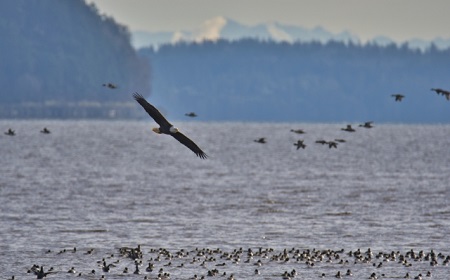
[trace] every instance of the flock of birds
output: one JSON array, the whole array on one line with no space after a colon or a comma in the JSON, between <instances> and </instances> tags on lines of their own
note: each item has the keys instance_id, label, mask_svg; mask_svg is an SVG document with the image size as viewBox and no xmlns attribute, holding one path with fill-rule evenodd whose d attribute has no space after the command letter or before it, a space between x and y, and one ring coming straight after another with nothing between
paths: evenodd
<instances>
[{"instance_id":1,"label":"flock of birds","mask_svg":"<svg viewBox=\"0 0 450 280\"><path fill-rule=\"evenodd\" d=\"M450 91L444 90L440 88L431 88L431 90L435 92L439 95L445 96L447 100L450 100ZM400 102L405 96L401 94L392 94L391 96L395 98L395 102L396 101Z\"/></svg>"},{"instance_id":2,"label":"flock of birds","mask_svg":"<svg viewBox=\"0 0 450 280\"><path fill-rule=\"evenodd\" d=\"M358 251L344 253L344 250L337 251L327 250L300 250L294 248L277 253L272 249L245 250L241 248L230 252L225 252L219 249L214 250L206 249L196 249L191 251L183 250L172 253L165 249L153 249L149 252L156 255L148 259L148 263L145 269L140 269L144 264L143 252L139 246L135 248L119 248L120 257L113 263L107 263L105 258L98 262L97 269L93 269L88 272L77 272L73 266L66 272L81 275L85 274L96 275L99 269L103 274L100 279L105 279L104 273L112 272L123 257L133 260L135 269L133 274L147 274L143 279L151 279L150 277L155 276L153 279L170 279L170 273L167 269L178 269L188 266L199 265L202 272L189 278L193 280L207 279L204 277L221 276L228 280L234 280L234 274L226 274L232 264L237 265L243 262L255 265L254 274L263 274L263 267L271 263L290 265L294 267L301 265L312 267L316 264L326 262L335 262L345 267L351 264L367 264L380 269L386 261L394 261L409 268L415 262L429 262L431 266L443 265L447 266L450 261L450 257L442 254L437 254L432 251L428 253L410 251L405 254L398 252L382 253L375 254L369 249L365 252ZM153 129L154 133L170 135L193 152L202 159L207 159L206 153L193 141L182 133L165 118L156 107L149 103L142 95L134 92L133 97L159 126ZM43 266L33 265L27 272L36 275L37 279L42 279L51 274L62 272L52 269L45 271ZM276 276L286 280L296 278L298 274L295 268L269 276ZM330 148L337 148L338 143L344 143L345 139L335 139L331 141L317 140L316 143L326 145ZM431 271L423 275L411 276L407 273L403 276L399 275L390 277L399 278L406 278L423 279L424 275L431 278ZM351 277L352 273L349 268L344 272L338 271L332 275L336 278ZM450 100L450 92L439 88L432 88L432 90ZM306 148L305 141L301 139L294 143L297 150ZM369 121L359 125L359 127L369 129L373 127L373 122ZM377 279L386 276L383 274L373 272L368 279ZM352 132L357 131L351 125L346 125L341 131ZM396 102L400 102L405 96L401 94L392 94ZM112 89L116 89L117 85L108 82L102 86ZM262 137L253 141L262 144L267 143L266 138ZM15 136L15 131L10 128L4 133L9 136ZM292 133L301 134L307 133L301 129L291 129ZM189 117L198 117L194 111L184 114ZM50 130L45 127L39 132L50 135ZM131 273L126 266L121 274ZM324 273L320 273L319 277L329 277ZM84 254L92 254L93 249ZM159 265L162 261L166 261L164 265ZM76 253L76 247L72 252Z\"/></svg>"},{"instance_id":3,"label":"flock of birds","mask_svg":"<svg viewBox=\"0 0 450 280\"><path fill-rule=\"evenodd\" d=\"M394 278L415 279L419 280L432 277L432 267L449 266L450 256L442 253L409 250L405 254L399 251L383 252L374 252L369 247L366 251L359 249L352 251L326 249L322 250L293 248L278 250L271 248L239 248L228 251L220 249L198 248L188 250L184 249L173 251L163 248L144 250L140 245L136 247L119 247L116 254L99 255L93 247L82 253L75 248L65 249L55 253L49 250L45 253L60 259L66 254L66 259L75 256L79 263L81 253L93 265L79 269L66 262L67 268L58 267L45 270L43 265L33 264L27 273L35 275L37 279L43 279L50 275L55 274L75 275L92 279L106 279L106 275L124 276L132 274L137 275L144 275L143 279L156 279L160 280L179 279L201 280L217 278L227 280L244 279L250 274L263 278L290 280L296 278L301 279L309 274L306 270L316 268L313 272L308 271L318 278L323 278L370 279ZM353 268L365 266L367 275L352 271ZM396 267L385 272L382 271L384 267ZM412 267L411 271L415 271L416 275L411 275L408 269ZM14 276L9 280L16 280Z\"/></svg>"},{"instance_id":4,"label":"flock of birds","mask_svg":"<svg viewBox=\"0 0 450 280\"><path fill-rule=\"evenodd\" d=\"M16 134L15 130L14 130L10 128L5 132L3 133L6 135L11 136L15 136ZM45 134L49 134L51 133L49 129L45 127L39 132Z\"/></svg>"},{"instance_id":5,"label":"flock of birds","mask_svg":"<svg viewBox=\"0 0 450 280\"><path fill-rule=\"evenodd\" d=\"M156 107L148 102L143 96L138 93L133 94L134 99L138 102L155 122L159 124L159 127L151 129L158 134L165 134L173 137L192 151L200 158L205 159L209 156L193 141L182 133L167 120ZM331 141L317 140L316 143L324 145L328 145L329 148L337 148L338 144L346 142L344 139L335 139ZM446 97L447 100L450 100L450 91L439 88L431 88L431 90L442 96ZM297 150L306 148L304 141L300 139L294 144L297 148ZM396 102L401 102L405 96L401 94L393 94L390 96L394 97ZM372 121L368 121L358 126L365 128L372 128ZM262 144L267 143L265 136L260 138L255 139L254 142ZM106 83L102 86L112 89L118 88L118 86L112 83ZM348 132L353 132L357 131L350 125L344 128L340 129ZM13 136L15 135L15 131L10 128L5 133L6 135ZM196 112L190 112L185 114L185 116L192 117L197 117ZM300 134L306 133L300 129L295 130L291 129L291 131ZM40 132L42 133L49 134L50 132L46 127Z\"/></svg>"},{"instance_id":6,"label":"flock of birds","mask_svg":"<svg viewBox=\"0 0 450 280\"><path fill-rule=\"evenodd\" d=\"M344 143L347 141L344 139L339 138L329 141L327 141L322 139L316 140L315 143L324 145L328 145L329 148L337 148L339 142L340 143ZM299 139L293 145L297 147L297 150L301 149L305 149L307 145L305 144L303 139ZM355 132L356 130L357 129L353 128L351 124L349 124L345 127L340 129L343 131L350 132ZM359 125L359 127L368 128L373 128L373 121L369 121ZM256 139L253 141L257 143L263 144L267 143L265 136L260 138ZM297 134L305 134L306 132L305 130L301 129L291 129L290 131Z\"/></svg>"},{"instance_id":7,"label":"flock of birds","mask_svg":"<svg viewBox=\"0 0 450 280\"><path fill-rule=\"evenodd\" d=\"M112 83L107 83L103 84L103 86L111 89L115 89L119 87L118 86Z\"/></svg>"},{"instance_id":8,"label":"flock of birds","mask_svg":"<svg viewBox=\"0 0 450 280\"><path fill-rule=\"evenodd\" d=\"M159 127L151 129L158 134L166 134L171 136L187 147L192 151L199 157L203 159L207 159L207 155L198 147L196 143L179 131L179 129L175 127L162 115L158 109L151 104L147 102L143 96L135 92L133 95L134 98L154 120L155 122L159 124ZM15 131L10 128L4 134L10 136L15 136ZM113 89L117 88L117 86L111 83L103 84L103 86ZM186 116L193 117L198 116L193 112L189 112L191 113L186 113ZM48 135L51 131L45 128L40 132Z\"/></svg>"},{"instance_id":9,"label":"flock of birds","mask_svg":"<svg viewBox=\"0 0 450 280\"><path fill-rule=\"evenodd\" d=\"M324 145L328 145L329 148L337 148L338 143L343 143L347 141L344 139L336 139L329 141L324 140L320 139L315 141L315 143ZM435 92L439 95L445 96L447 100L450 100L450 91L445 90L438 88L432 88L431 90ZM306 148L306 145L302 139L298 139L296 143L292 144L297 147L297 150ZM405 96L401 94L392 94L392 96L396 102L401 102ZM359 127L368 128L373 128L373 121L368 121L359 125ZM341 128L342 131L350 132L354 132L357 130L349 124L345 128ZM253 141L257 143L263 144L267 143L265 136L260 138L256 139ZM307 133L301 129L291 129L290 131L298 134L302 134Z\"/></svg>"},{"instance_id":10,"label":"flock of birds","mask_svg":"<svg viewBox=\"0 0 450 280\"><path fill-rule=\"evenodd\" d=\"M199 157L204 159L208 157L193 141L184 135L164 118L162 114L152 105L145 100L139 93L134 93L134 98L145 110L160 126L159 128L154 128L153 131L159 134L164 134L171 135L181 143L193 151ZM331 141L317 140L316 143L324 145L328 145L329 148L337 148L338 144L346 142L344 139L335 139ZM436 92L439 95L445 96L447 100L450 100L450 91L445 90L438 88L432 88L431 90ZM297 148L297 150L306 148L305 140L300 139L294 144ZM393 94L390 96L394 97L396 102L400 102L405 96L401 94ZM373 121L369 121L362 124L358 127L368 128L372 128ZM348 125L344 128L340 129L347 132L353 132L357 131L350 125ZM260 138L255 139L254 142L262 144L267 143L265 136ZM185 113L186 116L193 117L198 117L195 112ZM300 134L306 133L300 129L295 130L291 129L291 131Z\"/></svg>"}]
</instances>

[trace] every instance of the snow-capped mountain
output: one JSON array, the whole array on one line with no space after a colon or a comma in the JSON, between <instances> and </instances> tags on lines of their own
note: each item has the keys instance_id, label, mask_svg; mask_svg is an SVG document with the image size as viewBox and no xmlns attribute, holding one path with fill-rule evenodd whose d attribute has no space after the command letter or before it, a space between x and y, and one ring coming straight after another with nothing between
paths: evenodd
<instances>
[{"instance_id":1,"label":"snow-capped mountain","mask_svg":"<svg viewBox=\"0 0 450 280\"><path fill-rule=\"evenodd\" d=\"M138 31L132 32L132 43L137 48L149 46L157 46L162 44L179 42L180 41L195 41L223 39L236 40L243 38L255 38L263 40L268 40L292 42L299 41L316 41L325 42L330 40L358 42L358 37L346 31L336 34L330 32L321 27L317 27L310 29L297 26L278 24L280 23L264 23L252 26L248 26L227 18L221 17L217 17L206 21L198 28L194 30L182 30L170 32L156 32Z\"/></svg>"},{"instance_id":2,"label":"snow-capped mountain","mask_svg":"<svg viewBox=\"0 0 450 280\"><path fill-rule=\"evenodd\" d=\"M331 40L343 42L350 42L359 43L360 39L355 35L348 31L344 31L339 33L333 33L319 26L312 28L306 28L299 26L281 24L276 22L270 23L262 23L257 25L251 26L244 25L234 20L219 16L206 21L198 28L194 30L181 30L169 32L156 32L138 31L132 32L132 44L137 48L152 46L157 47L162 44L175 43L181 41L196 41L224 39L233 40L238 40L244 38L254 38L262 40L268 40L290 42L302 41L304 42L317 41L325 43ZM428 41L420 39L412 39L406 42L411 48L427 49L432 43L439 48L446 48L450 47L450 39L437 38L432 41ZM384 36L378 36L369 41L384 46L396 42L388 37ZM397 43L401 44L405 42Z\"/></svg>"}]
</instances>

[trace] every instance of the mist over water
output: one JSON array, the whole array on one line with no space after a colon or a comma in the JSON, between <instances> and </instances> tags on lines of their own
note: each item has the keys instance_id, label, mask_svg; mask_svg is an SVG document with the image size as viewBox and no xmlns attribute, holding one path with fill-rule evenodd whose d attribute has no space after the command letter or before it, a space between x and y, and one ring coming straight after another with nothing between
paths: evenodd
<instances>
[{"instance_id":1,"label":"mist over water","mask_svg":"<svg viewBox=\"0 0 450 280\"><path fill-rule=\"evenodd\" d=\"M16 131L16 136L0 135L0 269L6 277L11 275L33 277L25 272L35 263L65 271L74 266L84 273L98 268L96 261L124 246L134 247L139 244L145 248L191 249L204 247L231 250L238 248L300 248L333 249L387 251L430 250L450 254L448 239L450 228L450 125L403 125L375 124L371 130L358 127L356 132L349 133L339 130L347 124L259 123L214 123L188 122L175 124L208 154L208 160L202 160L171 137L153 134L153 122L56 121L1 121L0 128L4 132L10 127ZM319 139L330 140L344 138L336 150L313 142ZM272 279L253 276L253 268L242 267L238 279ZM432 269L438 279L449 272L448 267L431 268L426 262L420 272ZM175 275L172 279L186 279L197 273L195 269L187 267L187 275ZM56 251L77 247L78 253L55 256ZM308 147L299 150L292 144L302 138ZM270 276L293 268L278 268L272 264ZM301 274L317 278L317 271L300 269ZM331 266L324 266L320 269L330 275L338 269ZM82 254L90 248L95 248L95 254L87 258ZM306 135L293 134L290 129L305 129ZM252 142L259 137L266 137L266 145ZM38 132L44 127L50 128L51 134L45 135ZM361 276L368 277L370 269L360 268ZM122 279L118 274L110 274L107 279Z\"/></svg>"}]
</instances>

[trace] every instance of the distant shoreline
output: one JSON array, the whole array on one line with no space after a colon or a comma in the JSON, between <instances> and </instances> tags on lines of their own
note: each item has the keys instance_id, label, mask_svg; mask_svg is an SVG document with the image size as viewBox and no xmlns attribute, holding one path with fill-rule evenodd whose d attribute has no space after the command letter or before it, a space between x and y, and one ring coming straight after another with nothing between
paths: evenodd
<instances>
[{"instance_id":1,"label":"distant shoreline","mask_svg":"<svg viewBox=\"0 0 450 280\"><path fill-rule=\"evenodd\" d=\"M0 119L138 119L142 113L137 110L135 104L130 102L122 103L108 103L104 104L99 102L79 102L77 103L68 103L64 104L54 103L31 103L11 105L6 105L0 106Z\"/></svg>"}]
</instances>

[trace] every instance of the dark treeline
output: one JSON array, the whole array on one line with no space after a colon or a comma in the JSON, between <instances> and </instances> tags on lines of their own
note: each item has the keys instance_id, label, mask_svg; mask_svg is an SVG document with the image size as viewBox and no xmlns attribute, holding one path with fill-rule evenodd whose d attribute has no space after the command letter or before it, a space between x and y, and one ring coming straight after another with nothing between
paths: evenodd
<instances>
[{"instance_id":1,"label":"dark treeline","mask_svg":"<svg viewBox=\"0 0 450 280\"><path fill-rule=\"evenodd\" d=\"M16 0L12 1L0 1L0 98L3 106L10 104L16 106L17 104L55 102L59 104L77 101L100 101L113 102L130 101L130 91L149 91L149 66L147 61L139 57L130 44L130 33L126 27L115 22L112 18L101 15L95 6L86 4L84 0L57 1L50 0ZM109 90L101 84L109 82L116 83L120 87L115 90Z\"/></svg>"},{"instance_id":2,"label":"dark treeline","mask_svg":"<svg viewBox=\"0 0 450 280\"><path fill-rule=\"evenodd\" d=\"M0 1L0 117L48 117L95 116L95 107L86 104L109 104L98 110L98 116L129 116L129 103L134 103L130 94L136 91L146 95L150 94L150 64L152 70L150 99L171 117L184 118L184 113L194 111L204 120L281 121L359 121L368 120L388 122L450 122L450 102L429 90L434 86L450 90L450 50L442 50L432 47L424 52L404 46L391 45L387 46L348 44L339 42L319 43L280 43L250 39L197 43L184 43L163 46L156 51L151 48L141 49L138 53L131 47L129 30L111 18L100 14L95 6L86 4L84 0L59 1L47 0ZM401 93L407 97L401 102L394 102L391 94ZM110 89L101 85L110 81L120 88ZM74 111L63 115L57 112ZM80 103L80 109L73 106Z\"/></svg>"},{"instance_id":3,"label":"dark treeline","mask_svg":"<svg viewBox=\"0 0 450 280\"><path fill-rule=\"evenodd\" d=\"M193 43L182 43L174 45L166 45L157 50L150 48L141 49L140 53L149 59L152 69L152 93L151 100L165 108L175 116L180 118L182 112L195 111L206 120L308 121L356 121L369 120L387 122L450 122L450 102L430 90L433 86L450 89L450 50L439 50L433 46L424 52L410 48L406 45L398 46L394 44L388 46L348 44L339 42L319 43L280 43L245 39L232 42L223 40L215 42ZM402 102L394 102L391 94L401 93L406 96Z\"/></svg>"}]
</instances>

